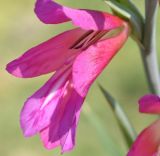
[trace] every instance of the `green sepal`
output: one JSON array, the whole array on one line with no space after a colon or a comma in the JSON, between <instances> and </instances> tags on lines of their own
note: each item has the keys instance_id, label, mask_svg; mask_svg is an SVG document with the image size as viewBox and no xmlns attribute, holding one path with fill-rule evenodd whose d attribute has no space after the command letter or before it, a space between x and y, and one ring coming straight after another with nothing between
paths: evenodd
<instances>
[{"instance_id":1,"label":"green sepal","mask_svg":"<svg viewBox=\"0 0 160 156\"><path fill-rule=\"evenodd\" d=\"M131 34L134 40L135 40L140 44L142 43L143 33L144 20L142 16L138 10L133 4L132 2L128 0L129 1L125 0L105 0L105 1L112 10L114 14L120 17L121 18L122 18L130 23L132 30L132 34Z\"/></svg>"}]
</instances>

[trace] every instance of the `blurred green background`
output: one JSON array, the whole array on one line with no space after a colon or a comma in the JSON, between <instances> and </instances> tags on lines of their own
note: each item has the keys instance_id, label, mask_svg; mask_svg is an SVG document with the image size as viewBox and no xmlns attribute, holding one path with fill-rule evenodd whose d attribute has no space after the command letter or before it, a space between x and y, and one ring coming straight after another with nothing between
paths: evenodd
<instances>
[{"instance_id":1,"label":"blurred green background","mask_svg":"<svg viewBox=\"0 0 160 156\"><path fill-rule=\"evenodd\" d=\"M41 42L44 41L61 32L72 27L71 24L51 25L45 25L38 20L33 12L34 4L34 0L1 0L0 9L0 103L1 107L0 112L0 156L43 156L60 155L60 151L59 149L48 151L43 148L38 136L33 137L29 139L24 138L20 129L19 122L19 113L26 98L39 88L51 75L42 76L37 78L29 79L19 79L10 75L4 70L7 63L14 59L28 49ZM97 87L97 82L101 83L121 104L135 128L137 132L139 132L152 121L155 117L138 113L138 108L137 101L139 97L149 92L147 86L142 64L140 54L136 45L130 38L126 44L109 65L97 80L91 88L87 98L87 105L89 105L100 119L105 129L114 140L119 147L124 151L124 156L128 149L125 144L112 112L112 111ZM85 156L89 155L94 156L110 156L106 151L100 138L95 129L84 114L82 113L77 134L77 142L76 147L72 152L65 154L69 156ZM75 0L59 0L59 2L73 7L94 9L110 11L106 4L99 0ZM143 0L134 0L143 13ZM159 29L156 36L160 37L160 31ZM157 48L160 52L160 43ZM160 27L160 21L159 19L158 28ZM82 108L85 109L86 105Z\"/></svg>"}]
</instances>

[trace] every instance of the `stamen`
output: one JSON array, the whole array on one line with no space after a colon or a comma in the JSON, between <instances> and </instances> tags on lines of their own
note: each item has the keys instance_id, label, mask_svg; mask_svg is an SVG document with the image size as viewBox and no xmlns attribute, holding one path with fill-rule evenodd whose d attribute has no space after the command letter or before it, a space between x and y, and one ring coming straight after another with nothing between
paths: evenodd
<instances>
[{"instance_id":1,"label":"stamen","mask_svg":"<svg viewBox=\"0 0 160 156\"><path fill-rule=\"evenodd\" d=\"M95 43L104 36L107 32L108 31L98 31L89 41L85 47L81 49L83 49L84 50L88 48L90 46Z\"/></svg>"},{"instance_id":2,"label":"stamen","mask_svg":"<svg viewBox=\"0 0 160 156\"><path fill-rule=\"evenodd\" d=\"M73 42L73 45L69 48L72 49L76 49L76 48L78 45L81 46L78 44L82 43L80 44L84 43L84 42L86 38L87 37L95 31L92 30L87 31L85 34L83 34L77 41L76 40L74 44ZM78 48L77 47L77 49L78 49Z\"/></svg>"},{"instance_id":3,"label":"stamen","mask_svg":"<svg viewBox=\"0 0 160 156\"><path fill-rule=\"evenodd\" d=\"M78 49L82 48L83 50L87 48L92 44L94 43L106 34L107 31L95 31L92 30L88 31L79 38L70 48L71 49Z\"/></svg>"},{"instance_id":4,"label":"stamen","mask_svg":"<svg viewBox=\"0 0 160 156\"><path fill-rule=\"evenodd\" d=\"M88 36L86 41L83 46L83 48L86 47L87 47L87 46L92 39L96 37L95 36L99 35L97 34L101 32L99 31L95 31L89 36Z\"/></svg>"},{"instance_id":5,"label":"stamen","mask_svg":"<svg viewBox=\"0 0 160 156\"><path fill-rule=\"evenodd\" d=\"M99 40L104 36L107 34L106 38L114 37L116 35L122 31L123 27L121 28L120 26L119 28L109 31L101 30L103 31L94 31L92 30L88 31L84 34L74 43L73 44L70 48L71 49L79 49L81 48L83 50L87 49L90 46L95 43Z\"/></svg>"}]
</instances>

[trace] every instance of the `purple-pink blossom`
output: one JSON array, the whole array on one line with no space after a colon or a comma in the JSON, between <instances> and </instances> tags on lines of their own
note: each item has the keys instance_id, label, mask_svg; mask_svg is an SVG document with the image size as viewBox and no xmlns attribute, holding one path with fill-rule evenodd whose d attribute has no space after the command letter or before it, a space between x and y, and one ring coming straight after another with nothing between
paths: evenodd
<instances>
[{"instance_id":1,"label":"purple-pink blossom","mask_svg":"<svg viewBox=\"0 0 160 156\"><path fill-rule=\"evenodd\" d=\"M89 88L97 77L109 63L114 56L120 49L128 38L130 32L128 24L119 18L110 14L98 11L90 10L83 10L68 8L50 0L37 0L35 7L35 12L38 18L43 22L47 24L56 24L71 21L77 28L66 31L30 49L21 56L7 65L7 71L13 75L23 78L30 78L53 72L55 72L51 78L35 93L27 99L21 112L20 119L21 127L25 136L28 137L39 134L46 148L52 149L60 145L63 153L74 148L75 142L76 129L78 124L81 108L84 100L87 95ZM116 30L113 36L107 34L112 30Z\"/></svg>"},{"instance_id":2,"label":"purple-pink blossom","mask_svg":"<svg viewBox=\"0 0 160 156\"><path fill-rule=\"evenodd\" d=\"M160 119L159 119L156 121L148 127L141 132L135 141L130 150L127 156L160 156ZM150 95L146 95L139 100L139 108L140 112L145 113L156 114L160 114L160 97L159 97L155 95L149 94Z\"/></svg>"}]
</instances>

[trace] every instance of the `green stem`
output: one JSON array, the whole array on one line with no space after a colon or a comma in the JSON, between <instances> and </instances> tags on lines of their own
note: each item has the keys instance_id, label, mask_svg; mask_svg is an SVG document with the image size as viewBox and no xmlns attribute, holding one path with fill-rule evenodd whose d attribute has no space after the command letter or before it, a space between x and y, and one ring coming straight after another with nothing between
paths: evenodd
<instances>
[{"instance_id":1,"label":"green stem","mask_svg":"<svg viewBox=\"0 0 160 156\"><path fill-rule=\"evenodd\" d=\"M149 88L150 89L152 93L160 95L160 85L159 70L157 58L156 43L156 21L158 5L158 0L145 0L145 11L146 11L145 15L145 19L144 34L143 43L144 47L140 47L143 62L146 74L148 80Z\"/></svg>"}]
</instances>

